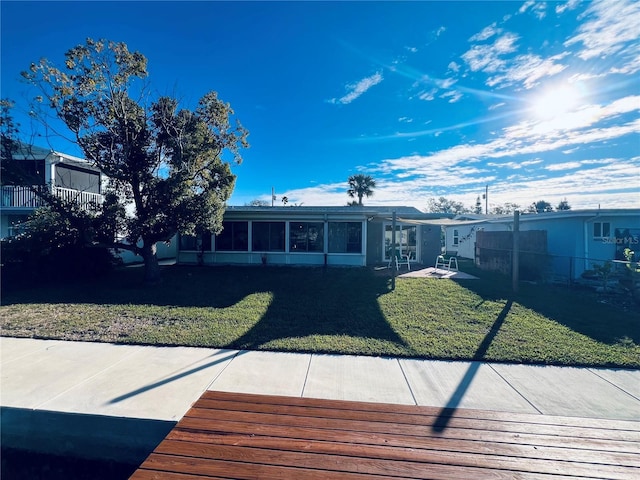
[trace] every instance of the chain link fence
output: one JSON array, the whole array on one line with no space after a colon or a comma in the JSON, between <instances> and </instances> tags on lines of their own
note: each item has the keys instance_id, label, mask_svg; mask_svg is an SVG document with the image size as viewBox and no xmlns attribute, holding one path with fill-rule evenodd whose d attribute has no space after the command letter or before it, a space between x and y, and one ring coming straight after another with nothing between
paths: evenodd
<instances>
[{"instance_id":1,"label":"chain link fence","mask_svg":"<svg viewBox=\"0 0 640 480\"><path fill-rule=\"evenodd\" d=\"M631 270L635 263L607 258L557 255L539 251L519 250L519 275L521 280L546 283L572 285L576 284L591 285L595 287L615 288L620 281L630 276ZM475 265L484 270L495 271L511 276L513 265L513 250L505 248L492 248L476 246Z\"/></svg>"}]
</instances>

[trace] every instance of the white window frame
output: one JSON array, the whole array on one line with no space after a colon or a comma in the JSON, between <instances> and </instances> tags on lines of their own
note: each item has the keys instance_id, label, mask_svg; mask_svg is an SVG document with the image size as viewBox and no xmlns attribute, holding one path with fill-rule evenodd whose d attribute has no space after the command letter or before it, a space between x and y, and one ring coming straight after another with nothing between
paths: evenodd
<instances>
[{"instance_id":1,"label":"white window frame","mask_svg":"<svg viewBox=\"0 0 640 480\"><path fill-rule=\"evenodd\" d=\"M594 222L593 225L593 238L596 239L609 238L611 235L611 223L609 222ZM599 231L600 235L596 235L596 225L599 225ZM605 233L605 229L606 231L606 236Z\"/></svg>"}]
</instances>

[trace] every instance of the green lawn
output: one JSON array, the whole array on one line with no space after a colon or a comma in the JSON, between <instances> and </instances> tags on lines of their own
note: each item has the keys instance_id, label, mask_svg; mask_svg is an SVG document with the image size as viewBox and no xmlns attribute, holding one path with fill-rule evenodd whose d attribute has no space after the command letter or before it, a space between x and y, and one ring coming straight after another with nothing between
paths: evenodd
<instances>
[{"instance_id":1,"label":"green lawn","mask_svg":"<svg viewBox=\"0 0 640 480\"><path fill-rule=\"evenodd\" d=\"M510 280L481 272L481 280L396 279L394 290L388 275L365 268L209 267L163 266L163 284L154 288L141 286L141 268L124 268L97 282L41 287L35 289L3 292L0 320L3 336L10 336L167 345L180 345L269 350L399 356L441 359L463 359L572 365L640 367L640 311L618 297L599 297L595 293L558 287L523 284L518 295L510 295Z\"/></svg>"}]
</instances>

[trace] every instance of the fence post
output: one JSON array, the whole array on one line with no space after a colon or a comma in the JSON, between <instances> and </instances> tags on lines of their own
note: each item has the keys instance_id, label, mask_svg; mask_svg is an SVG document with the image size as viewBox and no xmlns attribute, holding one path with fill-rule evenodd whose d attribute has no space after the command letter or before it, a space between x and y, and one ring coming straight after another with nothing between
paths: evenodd
<instances>
[{"instance_id":1,"label":"fence post","mask_svg":"<svg viewBox=\"0 0 640 480\"><path fill-rule=\"evenodd\" d=\"M517 209L514 213L513 235L512 264L512 286L513 292L518 292L519 274L519 212Z\"/></svg>"},{"instance_id":2,"label":"fence post","mask_svg":"<svg viewBox=\"0 0 640 480\"><path fill-rule=\"evenodd\" d=\"M569 279L568 283L570 287L571 286L573 285L574 265L574 259L571 255L569 258Z\"/></svg>"},{"instance_id":3,"label":"fence post","mask_svg":"<svg viewBox=\"0 0 640 480\"><path fill-rule=\"evenodd\" d=\"M391 239L392 245L391 257L392 277L392 289L395 290L395 286L397 271L396 266L397 264L396 257L396 212L395 209L392 213L392 241Z\"/></svg>"}]
</instances>

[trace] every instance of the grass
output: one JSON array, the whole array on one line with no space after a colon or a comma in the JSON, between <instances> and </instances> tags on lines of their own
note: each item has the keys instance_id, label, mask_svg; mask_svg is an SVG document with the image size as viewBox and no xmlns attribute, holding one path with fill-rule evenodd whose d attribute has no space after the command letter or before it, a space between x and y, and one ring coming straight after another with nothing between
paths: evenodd
<instances>
[{"instance_id":1,"label":"grass","mask_svg":"<svg viewBox=\"0 0 640 480\"><path fill-rule=\"evenodd\" d=\"M0 321L3 336L10 336L142 344L202 346L221 348L398 356L423 358L640 368L640 311L629 304L618 305L620 298L598 296L594 293L558 287L523 284L517 296L510 293L510 280L478 271L481 279L458 281L410 278L397 278L394 289L388 276L365 268L215 267L166 266L160 287L140 286L140 268L124 268L103 279L83 284L45 286L31 289L3 292Z\"/></svg>"}]
</instances>

